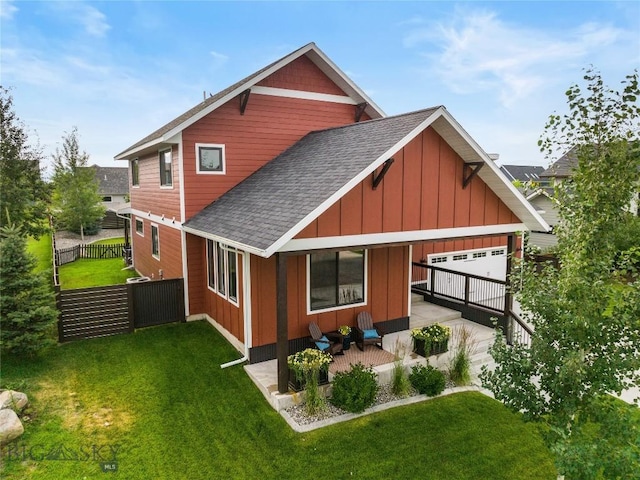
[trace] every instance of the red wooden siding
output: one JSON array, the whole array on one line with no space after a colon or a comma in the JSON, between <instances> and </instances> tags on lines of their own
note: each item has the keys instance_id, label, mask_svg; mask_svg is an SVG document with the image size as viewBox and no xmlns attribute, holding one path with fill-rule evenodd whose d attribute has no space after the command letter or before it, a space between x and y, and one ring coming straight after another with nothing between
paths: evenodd
<instances>
[{"instance_id":1,"label":"red wooden siding","mask_svg":"<svg viewBox=\"0 0 640 480\"><path fill-rule=\"evenodd\" d=\"M305 91L346 96L344 92L318 68L308 57L303 55L289 64L278 70L257 84L260 86L272 87Z\"/></svg>"},{"instance_id":2,"label":"red wooden siding","mask_svg":"<svg viewBox=\"0 0 640 480\"><path fill-rule=\"evenodd\" d=\"M360 311L369 311L376 322L408 316L409 247L394 247L368 250L367 286L367 305L307 315L306 255L291 256L287 261L288 287L288 322L290 339L308 336L308 323L315 320L323 331L336 330L341 324L355 325L355 318ZM252 319L253 347L276 342L276 312L275 257L268 259L251 256L252 285Z\"/></svg>"},{"instance_id":3,"label":"red wooden siding","mask_svg":"<svg viewBox=\"0 0 640 480\"><path fill-rule=\"evenodd\" d=\"M174 145L172 149L172 174L173 188L167 187L160 187L159 158L158 152L149 155L139 159L139 187L130 187L130 197L132 208L145 212L151 211L151 213L160 216L165 215L165 218L170 219L174 217L179 221L180 219L180 190L178 168L178 159L179 145Z\"/></svg>"},{"instance_id":4,"label":"red wooden siding","mask_svg":"<svg viewBox=\"0 0 640 480\"><path fill-rule=\"evenodd\" d=\"M181 234L179 230L167 227L159 223L153 222L158 225L159 245L159 260L152 256L151 236L151 223L148 219L142 218L144 225L144 238L133 231L131 235L133 250L133 259L135 269L143 276L147 276L156 279L160 279L160 270L162 270L165 279L176 278L183 277L182 266L181 241Z\"/></svg>"},{"instance_id":5,"label":"red wooden siding","mask_svg":"<svg viewBox=\"0 0 640 480\"><path fill-rule=\"evenodd\" d=\"M208 279L207 274L206 254L201 253L206 251L206 239L188 234L187 233L186 238L187 260L189 295L189 314L192 315L201 313L205 313L205 294Z\"/></svg>"},{"instance_id":6,"label":"red wooden siding","mask_svg":"<svg viewBox=\"0 0 640 480\"><path fill-rule=\"evenodd\" d=\"M373 191L371 176L365 179L317 219L299 233L295 238L311 238L329 236L392 232L513 223L519 223L518 219L508 208L486 185L479 177L474 178L466 189L462 189L463 161L447 143L432 129L428 128L394 156L394 162L377 189ZM472 241L446 241L446 250L461 249L466 245L471 245ZM480 241L478 246L493 246L493 240Z\"/></svg>"},{"instance_id":7,"label":"red wooden siding","mask_svg":"<svg viewBox=\"0 0 640 480\"><path fill-rule=\"evenodd\" d=\"M216 199L311 131L352 123L354 119L355 106L343 104L251 94L244 116L240 115L238 98L232 100L184 130L183 135L184 154L183 158L185 190L186 214L187 219ZM224 175L196 174L196 158L195 143L225 144L226 171Z\"/></svg>"},{"instance_id":8,"label":"red wooden siding","mask_svg":"<svg viewBox=\"0 0 640 480\"><path fill-rule=\"evenodd\" d=\"M238 284L237 288L238 292L238 307L208 288L208 280L206 274L206 242L204 242L204 247L202 253L202 258L205 265L204 269L205 275L201 285L204 291L204 296L205 312L240 341L244 343L243 299L243 257L238 254Z\"/></svg>"}]
</instances>

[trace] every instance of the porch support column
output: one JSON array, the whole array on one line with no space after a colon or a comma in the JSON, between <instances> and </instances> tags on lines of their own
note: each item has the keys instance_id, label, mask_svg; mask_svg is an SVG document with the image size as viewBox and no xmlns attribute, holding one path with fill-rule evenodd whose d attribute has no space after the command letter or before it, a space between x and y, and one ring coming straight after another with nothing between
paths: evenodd
<instances>
[{"instance_id":1,"label":"porch support column","mask_svg":"<svg viewBox=\"0 0 640 480\"><path fill-rule=\"evenodd\" d=\"M277 307L277 334L276 345L278 378L278 391L283 394L288 392L288 366L287 362L288 352L288 327L287 304L287 256L280 253L276 253L276 285Z\"/></svg>"},{"instance_id":2,"label":"porch support column","mask_svg":"<svg viewBox=\"0 0 640 480\"><path fill-rule=\"evenodd\" d=\"M504 313L505 317L508 317L509 313L512 309L513 305L513 300L511 276L512 270L513 259L516 249L516 240L517 238L515 234L509 234L507 238L507 255L506 274L505 297Z\"/></svg>"}]
</instances>

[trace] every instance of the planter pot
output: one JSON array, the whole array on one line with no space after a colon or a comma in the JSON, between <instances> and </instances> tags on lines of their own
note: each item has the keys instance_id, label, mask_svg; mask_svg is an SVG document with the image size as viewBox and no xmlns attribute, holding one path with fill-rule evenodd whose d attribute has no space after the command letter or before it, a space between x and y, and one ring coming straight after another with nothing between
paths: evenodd
<instances>
[{"instance_id":1,"label":"planter pot","mask_svg":"<svg viewBox=\"0 0 640 480\"><path fill-rule=\"evenodd\" d=\"M291 390L298 392L304 390L304 380L297 380L295 372L289 369L289 378L288 385ZM321 370L319 373L318 385L324 385L329 383L328 370L326 371Z\"/></svg>"},{"instance_id":2,"label":"planter pot","mask_svg":"<svg viewBox=\"0 0 640 480\"><path fill-rule=\"evenodd\" d=\"M343 336L343 350L349 350L350 348L351 343L352 339L351 337L352 333L351 333L348 335Z\"/></svg>"},{"instance_id":3,"label":"planter pot","mask_svg":"<svg viewBox=\"0 0 640 480\"><path fill-rule=\"evenodd\" d=\"M425 340L417 339L413 339L413 351L419 355L426 357L434 355L438 355L444 353L448 350L448 340L444 342L440 343L430 343L428 352L425 352Z\"/></svg>"}]
</instances>

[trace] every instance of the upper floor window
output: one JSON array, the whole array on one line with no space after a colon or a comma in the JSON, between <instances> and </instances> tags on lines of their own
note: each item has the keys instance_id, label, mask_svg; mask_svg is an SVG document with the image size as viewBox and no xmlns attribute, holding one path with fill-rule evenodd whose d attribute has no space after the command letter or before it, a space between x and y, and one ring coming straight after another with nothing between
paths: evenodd
<instances>
[{"instance_id":1,"label":"upper floor window","mask_svg":"<svg viewBox=\"0 0 640 480\"><path fill-rule=\"evenodd\" d=\"M172 153L171 149L159 151L159 159L160 181L160 186L172 186Z\"/></svg>"},{"instance_id":2,"label":"upper floor window","mask_svg":"<svg viewBox=\"0 0 640 480\"><path fill-rule=\"evenodd\" d=\"M365 300L365 250L360 250L309 254L309 301L310 311L314 311L356 304L363 304Z\"/></svg>"},{"instance_id":3,"label":"upper floor window","mask_svg":"<svg viewBox=\"0 0 640 480\"><path fill-rule=\"evenodd\" d=\"M224 145L214 144L204 144L198 143L195 145L196 151L196 159L197 173L214 174L225 174L225 149Z\"/></svg>"},{"instance_id":4,"label":"upper floor window","mask_svg":"<svg viewBox=\"0 0 640 480\"><path fill-rule=\"evenodd\" d=\"M153 224L151 226L151 238L152 250L152 254L155 258L159 259L160 254L159 245L159 237L158 226Z\"/></svg>"},{"instance_id":5,"label":"upper floor window","mask_svg":"<svg viewBox=\"0 0 640 480\"><path fill-rule=\"evenodd\" d=\"M136 158L131 161L132 186L139 186L139 160Z\"/></svg>"}]
</instances>

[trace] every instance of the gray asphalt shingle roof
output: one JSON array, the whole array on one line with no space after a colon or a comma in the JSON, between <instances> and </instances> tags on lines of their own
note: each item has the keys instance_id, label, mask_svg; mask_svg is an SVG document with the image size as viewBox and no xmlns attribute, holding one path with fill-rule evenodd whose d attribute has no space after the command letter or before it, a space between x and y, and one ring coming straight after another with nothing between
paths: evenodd
<instances>
[{"instance_id":1,"label":"gray asphalt shingle roof","mask_svg":"<svg viewBox=\"0 0 640 480\"><path fill-rule=\"evenodd\" d=\"M576 167L578 162L577 157L577 152L575 148L572 148L555 162L540 175L542 177L568 177L572 175L572 170Z\"/></svg>"},{"instance_id":2,"label":"gray asphalt shingle roof","mask_svg":"<svg viewBox=\"0 0 640 480\"><path fill-rule=\"evenodd\" d=\"M539 181L539 176L545 169L541 166L519 165L502 165L500 168L507 176L511 181L516 179L524 182L529 181Z\"/></svg>"},{"instance_id":3,"label":"gray asphalt shingle roof","mask_svg":"<svg viewBox=\"0 0 640 480\"><path fill-rule=\"evenodd\" d=\"M95 171L95 175L99 185L98 192L103 195L108 194L118 194L123 195L129 192L128 167L104 167L96 165L91 166Z\"/></svg>"},{"instance_id":4,"label":"gray asphalt shingle roof","mask_svg":"<svg viewBox=\"0 0 640 480\"><path fill-rule=\"evenodd\" d=\"M441 107L436 107L402 115L373 120L310 133L277 157L186 222L184 227L264 251L270 247L318 207L399 142Z\"/></svg>"}]
</instances>

